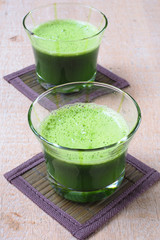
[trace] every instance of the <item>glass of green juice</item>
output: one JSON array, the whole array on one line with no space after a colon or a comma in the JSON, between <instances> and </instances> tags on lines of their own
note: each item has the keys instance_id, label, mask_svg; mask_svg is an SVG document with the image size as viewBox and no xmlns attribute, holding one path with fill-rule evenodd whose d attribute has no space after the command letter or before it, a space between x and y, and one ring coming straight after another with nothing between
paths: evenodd
<instances>
[{"instance_id":1,"label":"glass of green juice","mask_svg":"<svg viewBox=\"0 0 160 240\"><path fill-rule=\"evenodd\" d=\"M30 39L34 54L36 66L36 71L38 82L46 89L58 85L70 82L83 81L91 81L95 79L96 73L97 58L100 44L104 31L107 26L107 18L103 13L91 7L76 3L55 3L50 5L42 6L31 11L23 18L23 25Z\"/></svg>"},{"instance_id":2,"label":"glass of green juice","mask_svg":"<svg viewBox=\"0 0 160 240\"><path fill-rule=\"evenodd\" d=\"M31 104L28 115L29 126L40 142L44 153L48 178L55 191L66 199L77 202L91 202L100 200L109 196L116 191L122 182L125 174L125 160L129 144L132 138L139 126L141 118L141 114L139 106L133 98L122 90L107 84L92 82L76 82L61 85L51 88L42 94ZM67 94L64 91L70 87L79 89L79 92Z\"/></svg>"}]
</instances>

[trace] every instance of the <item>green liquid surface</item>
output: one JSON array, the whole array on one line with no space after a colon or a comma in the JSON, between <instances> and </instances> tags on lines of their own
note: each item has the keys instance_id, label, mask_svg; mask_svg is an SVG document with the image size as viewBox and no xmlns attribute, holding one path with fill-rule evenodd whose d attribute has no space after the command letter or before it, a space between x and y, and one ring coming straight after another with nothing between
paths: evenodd
<instances>
[{"instance_id":1,"label":"green liquid surface","mask_svg":"<svg viewBox=\"0 0 160 240\"><path fill-rule=\"evenodd\" d=\"M66 106L55 111L45 120L41 126L41 132L42 136L48 140L49 142L57 144L64 147L78 149L90 149L99 148L113 144L117 142L125 136L126 136L128 132L128 128L124 120L121 115L109 108L100 106L93 104L80 103Z\"/></svg>"},{"instance_id":2,"label":"green liquid surface","mask_svg":"<svg viewBox=\"0 0 160 240\"><path fill-rule=\"evenodd\" d=\"M122 116L118 113L109 108L91 103L77 103L75 104L67 105L52 112L42 123L40 127L40 132L42 136L50 142L68 148L76 149L93 150L91 151L85 151L58 149L44 144L44 150L48 174L62 186L79 191L92 191L103 188L115 182L120 176L124 170L125 166L125 159L126 149L122 144L118 147L113 147L108 149L94 150L96 148L104 147L115 143L120 140L128 134L128 127Z\"/></svg>"},{"instance_id":3,"label":"green liquid surface","mask_svg":"<svg viewBox=\"0 0 160 240\"><path fill-rule=\"evenodd\" d=\"M36 27L32 30L35 35L31 36L31 40L34 52L36 63L36 69L38 77L40 83L42 82L51 84L56 85L68 82L83 81L87 81L92 79L96 71L96 65L98 52L100 41L100 36L94 36L98 33L98 29L90 23L72 20L54 20L42 24Z\"/></svg>"},{"instance_id":4,"label":"green liquid surface","mask_svg":"<svg viewBox=\"0 0 160 240\"><path fill-rule=\"evenodd\" d=\"M97 47L97 42L95 41L87 41L91 44L89 46L86 41L83 39L91 37L96 34L98 33L98 29L96 27L89 23L79 21L71 20L53 20L55 21L50 21L43 24L42 24L34 29L34 34L46 40L48 40L47 42L49 46L48 53L52 54L61 55L66 55L64 54L70 55L81 54L87 51L89 51L93 48ZM46 48L46 41L41 41L40 45L38 46L41 50ZM66 45L67 43L67 47L66 49Z\"/></svg>"}]
</instances>

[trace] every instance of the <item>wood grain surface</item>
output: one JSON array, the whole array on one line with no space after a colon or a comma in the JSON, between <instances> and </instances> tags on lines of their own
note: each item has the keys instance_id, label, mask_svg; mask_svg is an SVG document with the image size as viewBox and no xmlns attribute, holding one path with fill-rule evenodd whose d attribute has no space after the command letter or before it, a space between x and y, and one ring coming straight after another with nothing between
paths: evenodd
<instances>
[{"instance_id":1,"label":"wood grain surface","mask_svg":"<svg viewBox=\"0 0 160 240\"><path fill-rule=\"evenodd\" d=\"M41 151L40 146L29 128L27 120L27 112L31 102L13 87L3 80L3 76L12 72L23 68L34 63L33 54L29 40L22 26L22 20L25 14L34 7L44 4L44 0L0 0L0 44L1 48L0 57L0 129L1 136L0 143L1 174L0 178L1 184L1 234L0 239L7 240L73 240L75 239L69 232L40 209L19 191L4 179L3 174L30 158L37 153ZM160 172L160 66L160 0L97 0L91 0L89 1L79 1L97 8L105 13L108 18L109 24L104 36L101 46L98 63L129 81L132 86L125 90L136 99L140 106L142 113L142 120L141 125L130 145L129 153ZM117 215L97 233L90 237L90 240L158 240L160 235L159 229L160 223L160 183L157 183L141 196Z\"/></svg>"}]
</instances>

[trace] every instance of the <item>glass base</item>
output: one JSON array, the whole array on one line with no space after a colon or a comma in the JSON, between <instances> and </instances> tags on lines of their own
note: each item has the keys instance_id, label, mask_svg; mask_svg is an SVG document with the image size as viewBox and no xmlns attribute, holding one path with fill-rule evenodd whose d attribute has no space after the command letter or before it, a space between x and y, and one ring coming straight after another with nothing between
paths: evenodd
<instances>
[{"instance_id":1,"label":"glass base","mask_svg":"<svg viewBox=\"0 0 160 240\"><path fill-rule=\"evenodd\" d=\"M74 202L81 202L79 203L92 202L99 201L103 199L108 197L115 192L122 182L125 174L125 171L123 171L119 178L113 183L105 187L105 188L94 191L90 191L84 192L74 190L66 188L57 183L52 177L48 175L48 178L52 186L58 194L68 200L70 200Z\"/></svg>"},{"instance_id":2,"label":"glass base","mask_svg":"<svg viewBox=\"0 0 160 240\"><path fill-rule=\"evenodd\" d=\"M36 71L37 79L38 83L46 90L47 90L53 87L58 86L56 85L45 82L45 81ZM65 87L63 91L61 90L62 93L69 93L75 92L79 92L80 89L76 87L66 86ZM92 78L87 81L89 82L93 82L95 80L96 76L96 72L95 72L92 77ZM60 84L66 84L66 82L62 83Z\"/></svg>"}]
</instances>

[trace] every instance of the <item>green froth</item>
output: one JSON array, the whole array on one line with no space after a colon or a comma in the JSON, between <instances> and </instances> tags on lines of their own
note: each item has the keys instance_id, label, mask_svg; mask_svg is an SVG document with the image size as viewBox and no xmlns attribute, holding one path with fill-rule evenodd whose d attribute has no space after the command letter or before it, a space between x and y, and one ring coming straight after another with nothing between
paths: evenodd
<instances>
[{"instance_id":1,"label":"green froth","mask_svg":"<svg viewBox=\"0 0 160 240\"><path fill-rule=\"evenodd\" d=\"M113 110L109 108L95 104L79 103L65 106L59 109L54 111L42 122L40 130L41 135L50 142L64 147L78 149L92 149L104 147L115 143L119 141L128 134L128 127L125 121L121 115Z\"/></svg>"},{"instance_id":2,"label":"green froth","mask_svg":"<svg viewBox=\"0 0 160 240\"><path fill-rule=\"evenodd\" d=\"M40 25L33 29L33 33L37 36L39 41L37 43L36 39L37 38L33 39L33 43L34 47L44 52L44 51L49 53L51 54L55 54L55 53L60 55L69 54L82 53L93 50L94 49L98 47L99 43L99 38L93 37L94 38L91 37L95 35L98 33L98 29L90 23L72 20L52 20L54 21L49 21ZM42 40L39 39L42 38Z\"/></svg>"}]
</instances>

